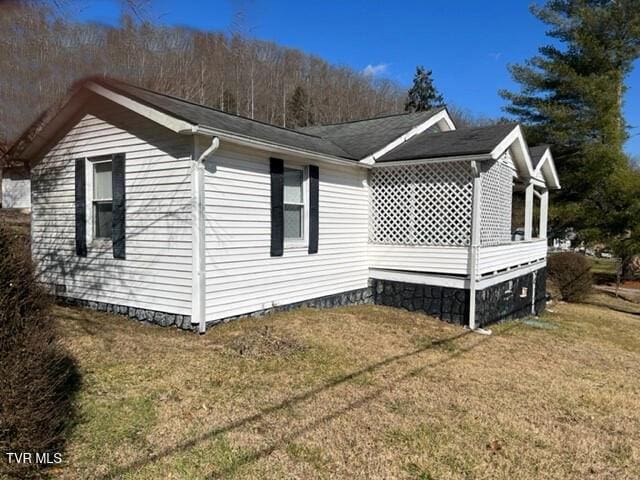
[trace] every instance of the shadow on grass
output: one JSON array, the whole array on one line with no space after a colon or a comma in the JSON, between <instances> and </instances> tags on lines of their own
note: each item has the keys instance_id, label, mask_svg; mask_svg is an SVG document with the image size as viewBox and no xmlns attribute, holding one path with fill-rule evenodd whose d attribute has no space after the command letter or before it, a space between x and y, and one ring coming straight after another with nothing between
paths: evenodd
<instances>
[{"instance_id":1,"label":"shadow on grass","mask_svg":"<svg viewBox=\"0 0 640 480\"><path fill-rule=\"evenodd\" d=\"M603 302L591 300L586 300L582 303L589 305L605 308L617 312L640 317L640 306L635 309L631 308L624 308L616 306L610 303ZM614 294L606 293L613 298L615 298Z\"/></svg>"},{"instance_id":2,"label":"shadow on grass","mask_svg":"<svg viewBox=\"0 0 640 480\"><path fill-rule=\"evenodd\" d=\"M616 273L597 271L592 270L592 274L595 285L615 285L617 278Z\"/></svg>"},{"instance_id":3,"label":"shadow on grass","mask_svg":"<svg viewBox=\"0 0 640 480\"><path fill-rule=\"evenodd\" d=\"M297 404L305 401L325 391L350 381L401 360L413 357L432 349L440 349L471 333L470 331L465 331L456 335L442 339L438 339L425 346L401 354L395 355L348 374L339 376L329 382L264 409L257 413L211 430L201 435L155 454L127 465L115 468L100 478L118 478L163 458L185 451L221 434L227 433L259 420L268 415L285 410ZM359 408L387 392L396 385L423 372L424 370L442 365L457 359L493 337L481 337L478 342L465 349L456 350L442 360L428 363L409 371L393 382L375 390L369 394L346 405L277 440L265 447L242 456L238 461L234 462L228 467L210 474L209 478L225 477L241 466L254 462L280 448L284 447L294 439L351 411ZM515 323L505 331L516 328L520 325Z\"/></svg>"}]
</instances>

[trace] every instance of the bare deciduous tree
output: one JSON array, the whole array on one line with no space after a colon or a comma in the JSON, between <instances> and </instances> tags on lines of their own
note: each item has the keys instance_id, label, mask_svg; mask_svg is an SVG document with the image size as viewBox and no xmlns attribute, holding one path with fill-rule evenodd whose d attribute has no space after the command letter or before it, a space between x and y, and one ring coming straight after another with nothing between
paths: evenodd
<instances>
[{"instance_id":1,"label":"bare deciduous tree","mask_svg":"<svg viewBox=\"0 0 640 480\"><path fill-rule=\"evenodd\" d=\"M303 87L307 94L309 115L317 123L337 122L401 111L404 92L398 85L388 80L377 80L345 67L336 67L317 57L272 43L249 38L242 22L230 33L197 31L185 28L156 25L145 19L144 10L150 3L146 0L128 0L128 12L118 27L74 22L56 13L68 0L58 0L57 5L41 2L15 2L1 6L0 25L3 33L0 39L0 138L14 139L46 109L64 96L70 86L79 79L93 75L109 76L237 114L276 124L291 126L294 121L286 111L297 86Z\"/></svg>"}]
</instances>

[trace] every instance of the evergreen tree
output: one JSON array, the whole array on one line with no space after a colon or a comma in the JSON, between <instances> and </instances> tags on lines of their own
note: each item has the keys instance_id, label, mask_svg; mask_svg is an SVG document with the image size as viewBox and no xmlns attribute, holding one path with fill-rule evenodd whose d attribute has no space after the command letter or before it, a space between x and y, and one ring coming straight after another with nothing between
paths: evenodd
<instances>
[{"instance_id":1,"label":"evergreen tree","mask_svg":"<svg viewBox=\"0 0 640 480\"><path fill-rule=\"evenodd\" d=\"M638 177L630 168L630 163L623 150L627 129L622 110L626 79L640 53L640 0L550 0L542 7L532 7L533 14L551 27L547 34L558 41L560 46L548 45L541 47L538 54L523 64L510 67L512 77L522 86L519 92L500 91L501 95L511 103L505 109L527 126L527 136L530 144L551 143L563 187L555 199L552 220L558 226L571 226L577 229L582 239L614 242L634 229L633 225L638 222L629 216L629 212L638 211L630 192L638 192Z\"/></svg>"},{"instance_id":2,"label":"evergreen tree","mask_svg":"<svg viewBox=\"0 0 640 480\"><path fill-rule=\"evenodd\" d=\"M405 106L405 111L412 112L417 112L439 107L444 106L444 100L442 95L437 91L432 78L432 70L426 70L423 66L417 66L412 87L408 90Z\"/></svg>"},{"instance_id":3,"label":"evergreen tree","mask_svg":"<svg viewBox=\"0 0 640 480\"><path fill-rule=\"evenodd\" d=\"M292 128L296 128L308 126L314 124L313 119L310 100L308 94L302 86L297 86L287 103L287 114L288 122Z\"/></svg>"}]
</instances>

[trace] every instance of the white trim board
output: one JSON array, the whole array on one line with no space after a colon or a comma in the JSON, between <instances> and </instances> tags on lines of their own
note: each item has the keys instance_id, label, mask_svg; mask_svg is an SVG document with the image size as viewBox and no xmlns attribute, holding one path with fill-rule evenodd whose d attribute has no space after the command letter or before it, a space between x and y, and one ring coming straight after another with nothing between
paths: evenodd
<instances>
[{"instance_id":1,"label":"white trim board","mask_svg":"<svg viewBox=\"0 0 640 480\"><path fill-rule=\"evenodd\" d=\"M560 189L560 183L551 152L549 147L547 147L534 171L534 176L542 180L551 188Z\"/></svg>"},{"instance_id":2,"label":"white trim board","mask_svg":"<svg viewBox=\"0 0 640 480\"><path fill-rule=\"evenodd\" d=\"M86 88L97 94L111 101L137 113L142 116L159 124L177 133L193 128L194 124L181 120L173 116L168 115L155 108L149 107L127 96L117 93L110 89L104 87L93 82L89 82L86 86Z\"/></svg>"},{"instance_id":3,"label":"white trim board","mask_svg":"<svg viewBox=\"0 0 640 480\"><path fill-rule=\"evenodd\" d=\"M435 286L464 289L469 289L470 281L468 277L442 275L426 273L370 268L369 273L370 277L376 279ZM482 290L486 288L536 271L546 266L546 259L521 267L479 279L476 284L476 290Z\"/></svg>"},{"instance_id":4,"label":"white trim board","mask_svg":"<svg viewBox=\"0 0 640 480\"><path fill-rule=\"evenodd\" d=\"M520 176L525 178L533 176L534 170L527 145L520 125L516 125L512 131L493 149L490 155L494 160L498 159L505 153L507 149L511 148L513 153L512 158L516 167L520 167Z\"/></svg>"},{"instance_id":5,"label":"white trim board","mask_svg":"<svg viewBox=\"0 0 640 480\"><path fill-rule=\"evenodd\" d=\"M396 166L402 166L426 164L465 161L469 162L478 161L492 160L491 155L482 154L480 155L465 155L459 156L439 157L420 159L404 160L392 161L376 163L370 166L370 168L382 168Z\"/></svg>"},{"instance_id":6,"label":"white trim board","mask_svg":"<svg viewBox=\"0 0 640 480\"><path fill-rule=\"evenodd\" d=\"M354 167L369 168L370 166L362 164L356 160L350 160L325 154L318 153L296 147L292 147L269 142L255 138L232 133L219 129L215 129L202 125L198 125L178 133L187 135L192 134L199 134L209 136L215 136L219 137L221 141L252 148L281 155L290 155L296 158L303 158L307 160L311 159L345 166Z\"/></svg>"},{"instance_id":7,"label":"white trim board","mask_svg":"<svg viewBox=\"0 0 640 480\"><path fill-rule=\"evenodd\" d=\"M455 126L449 115L449 114L445 107L444 109L431 117L424 122L413 128L385 146L377 151L360 160L360 163L368 165L373 165L377 159L404 143L413 137L425 131L429 128L437 124L445 127L446 131L455 130Z\"/></svg>"},{"instance_id":8,"label":"white trim board","mask_svg":"<svg viewBox=\"0 0 640 480\"><path fill-rule=\"evenodd\" d=\"M454 276L415 272L384 269L370 268L369 273L370 277L376 279L410 283L424 285L439 286L464 289L469 287L469 279L461 276Z\"/></svg>"},{"instance_id":9,"label":"white trim board","mask_svg":"<svg viewBox=\"0 0 640 480\"><path fill-rule=\"evenodd\" d=\"M537 261L530 264L493 275L479 279L477 283L477 289L482 290L486 288L497 284L506 281L531 273L540 269L546 266L546 258L545 260Z\"/></svg>"}]
</instances>

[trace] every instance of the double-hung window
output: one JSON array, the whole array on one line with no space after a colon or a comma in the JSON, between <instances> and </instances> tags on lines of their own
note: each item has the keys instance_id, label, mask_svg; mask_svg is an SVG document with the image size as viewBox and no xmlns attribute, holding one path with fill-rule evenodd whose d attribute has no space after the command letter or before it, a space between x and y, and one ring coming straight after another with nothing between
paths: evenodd
<instances>
[{"instance_id":1,"label":"double-hung window","mask_svg":"<svg viewBox=\"0 0 640 480\"><path fill-rule=\"evenodd\" d=\"M284 167L284 235L285 241L303 241L305 237L305 202L304 173L303 169L292 168Z\"/></svg>"},{"instance_id":2,"label":"double-hung window","mask_svg":"<svg viewBox=\"0 0 640 480\"><path fill-rule=\"evenodd\" d=\"M111 239L112 235L112 215L113 210L112 187L112 161L110 160L97 160L92 162L93 172L93 195L92 199L93 207L93 238L100 239Z\"/></svg>"}]
</instances>

